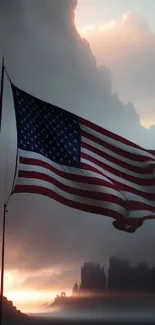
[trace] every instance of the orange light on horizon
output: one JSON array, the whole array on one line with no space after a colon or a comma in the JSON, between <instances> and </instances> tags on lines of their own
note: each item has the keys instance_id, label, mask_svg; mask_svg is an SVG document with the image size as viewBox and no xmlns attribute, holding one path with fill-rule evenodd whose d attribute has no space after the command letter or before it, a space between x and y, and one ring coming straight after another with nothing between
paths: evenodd
<instances>
[{"instance_id":1,"label":"orange light on horizon","mask_svg":"<svg viewBox=\"0 0 155 325\"><path fill-rule=\"evenodd\" d=\"M141 124L144 128L149 129L150 127L155 125L155 119L151 118L153 119L145 119L141 118L141 120L140 118Z\"/></svg>"},{"instance_id":2,"label":"orange light on horizon","mask_svg":"<svg viewBox=\"0 0 155 325\"><path fill-rule=\"evenodd\" d=\"M5 292L5 296L6 296L8 300L12 301L14 306L22 312L25 313L37 313L42 311L41 309L41 305L45 304L43 303L47 303L49 304L53 302L57 295L58 294L60 294L59 290L57 291L39 291L29 290L31 291L26 290L20 291L9 291ZM71 292L66 290L66 295L69 296L71 295Z\"/></svg>"}]
</instances>

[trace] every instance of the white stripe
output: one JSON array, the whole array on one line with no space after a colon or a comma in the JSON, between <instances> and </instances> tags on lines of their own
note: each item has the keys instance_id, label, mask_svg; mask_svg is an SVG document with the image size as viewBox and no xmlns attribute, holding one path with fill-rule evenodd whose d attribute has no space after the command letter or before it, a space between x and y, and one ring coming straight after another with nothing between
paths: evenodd
<instances>
[{"instance_id":1,"label":"white stripe","mask_svg":"<svg viewBox=\"0 0 155 325\"><path fill-rule=\"evenodd\" d=\"M40 154L27 151L19 149L19 153L21 157L36 159L47 163L60 171L67 172L71 174L84 176L97 178L98 179L102 179L112 184L113 184L113 181L117 181L121 183L134 188L135 189L148 193L153 193L155 190L155 186L144 187L128 181L113 174L108 172L95 164L86 159L82 158L80 163L84 163L89 165L97 170L99 170L104 175L99 174L96 172L89 171L78 168L69 167L57 164L49 159Z\"/></svg>"},{"instance_id":2,"label":"white stripe","mask_svg":"<svg viewBox=\"0 0 155 325\"><path fill-rule=\"evenodd\" d=\"M100 207L108 209L115 211L117 211L122 215L126 216L127 215L127 211L121 206L117 204L109 202L101 201L96 200L87 198L86 197L73 195L64 191L52 184L48 182L41 180L35 179L31 179L23 178L19 177L17 181L17 185L39 186L46 188L53 191L58 194L62 197L66 199L74 202L81 203L86 205Z\"/></svg>"},{"instance_id":3,"label":"white stripe","mask_svg":"<svg viewBox=\"0 0 155 325\"><path fill-rule=\"evenodd\" d=\"M131 201L131 200L135 202L139 202L144 203L148 205L150 205L150 207L151 209L151 205L153 207L155 207L155 201L151 201L146 199L139 195L136 195L136 194L125 191L121 191L121 193L125 196L123 197L127 199L125 200Z\"/></svg>"},{"instance_id":4,"label":"white stripe","mask_svg":"<svg viewBox=\"0 0 155 325\"><path fill-rule=\"evenodd\" d=\"M150 157L154 162L155 160L155 156L147 151L146 149L146 151L139 148L136 148L129 145L125 144L120 141L114 139L100 133L91 128L88 127L81 123L80 122L80 126L82 130L104 141L105 141L111 145L115 147L123 150L132 154L134 154L147 157L147 158Z\"/></svg>"},{"instance_id":5,"label":"white stripe","mask_svg":"<svg viewBox=\"0 0 155 325\"><path fill-rule=\"evenodd\" d=\"M108 178L110 178L112 182L115 181L117 181L121 183L126 185L143 192L149 193L153 193L155 190L155 186L141 186L131 182L119 177L114 174L107 171L86 159L82 158L81 161L81 163L84 163L90 166L95 168L97 170L101 172L102 172L102 174Z\"/></svg>"},{"instance_id":6,"label":"white stripe","mask_svg":"<svg viewBox=\"0 0 155 325\"><path fill-rule=\"evenodd\" d=\"M109 149L89 139L84 136L82 136L81 139L82 142L87 144L97 149L98 149L104 153L105 153L123 162L130 164L132 166L143 168L148 168L151 164L151 166L154 165L155 167L155 159L152 161L146 161L138 162L140 161L131 160L122 155L120 155Z\"/></svg>"},{"instance_id":7,"label":"white stripe","mask_svg":"<svg viewBox=\"0 0 155 325\"><path fill-rule=\"evenodd\" d=\"M118 165L117 165L109 160L108 160L93 152L87 149L83 148L81 148L81 152L82 152L90 156L90 157L94 156L92 157L96 159L100 162L103 163L103 170L104 168L104 164L109 166L109 167L113 168L121 173L121 172L131 176L136 177L142 179L153 179L153 173L151 174L144 174L136 173L120 166Z\"/></svg>"},{"instance_id":8,"label":"white stripe","mask_svg":"<svg viewBox=\"0 0 155 325\"><path fill-rule=\"evenodd\" d=\"M48 175L54 178L61 183L70 187L72 187L81 190L81 189L84 190L109 194L119 197L124 200L131 200L135 202L141 202L149 205L153 207L155 207L155 201L150 201L146 199L145 199L139 195L134 194L126 191L119 191L109 188L106 186L94 185L83 183L79 183L74 181L70 181L50 171L50 170L43 167L31 165L19 164L19 169L22 171L33 172L37 172L42 173L46 175Z\"/></svg>"},{"instance_id":9,"label":"white stripe","mask_svg":"<svg viewBox=\"0 0 155 325\"><path fill-rule=\"evenodd\" d=\"M44 156L40 154L27 151L19 149L19 155L24 158L34 159L39 160L43 162L47 163L55 168L59 171L65 172L70 174L89 177L91 180L91 177L98 178L96 179L101 179L108 182L112 184L112 181L111 181L103 175L103 176L98 174L97 172L94 172L80 169L80 168L69 167L62 165L56 163L52 161Z\"/></svg>"},{"instance_id":10,"label":"white stripe","mask_svg":"<svg viewBox=\"0 0 155 325\"><path fill-rule=\"evenodd\" d=\"M149 210L130 210L129 213L129 218L133 218L138 219L145 217L153 216L155 219L155 213Z\"/></svg>"},{"instance_id":11,"label":"white stripe","mask_svg":"<svg viewBox=\"0 0 155 325\"><path fill-rule=\"evenodd\" d=\"M64 191L57 188L53 185L45 181L41 181L37 179L35 179L19 178L17 181L17 185L39 186L41 186L50 190L53 190L54 192L67 199L74 202L80 203L91 206L102 207L106 209L108 209L119 212L122 215L126 218L135 218L137 219L150 216L154 216L155 218L155 213L148 210L130 210L128 215L126 210L122 207L121 206L114 203L106 202L101 203L102 202L90 199L88 199L83 197L79 197L74 195L69 194ZM97 204L100 202L101 204Z\"/></svg>"},{"instance_id":12,"label":"white stripe","mask_svg":"<svg viewBox=\"0 0 155 325\"><path fill-rule=\"evenodd\" d=\"M17 184L24 185L36 185L45 187L51 189L63 197L65 197L70 200L73 201L77 202L96 206L102 206L106 208L113 209L117 211L121 209L125 210L125 209L114 203L106 202L102 202L102 204L100 204L101 202L97 200L88 199L83 197L80 197L73 195L70 194L45 181L36 180L36 179L19 178L17 181ZM121 191L122 195L128 200L131 200L145 203L149 205L150 205L150 209L151 211L151 206L155 207L155 202L151 201L149 201L138 195L124 191ZM34 158L50 163L50 165L53 165L53 162L52 162L47 158L41 155L33 153L34 152L27 152L19 149L20 155L22 152L22 156L29 158ZM150 216L155 216L155 213L154 213L150 211L130 210L128 218L129 217L134 218L138 218ZM35 171L46 171L46 175L48 170L45 168L37 166L26 165L24 164L20 164L20 170ZM59 170L63 170L64 172L64 167L66 168L66 166L63 166L54 163L55 167L59 167ZM79 184L76 182L71 182L73 187L73 184L79 187ZM111 189L109 189L112 195L112 192L119 193L119 190L118 192ZM102 176L97 174L98 173L93 173L93 174L97 175L98 178L102 178ZM77 169L72 168L72 173L74 169L75 170L77 171ZM89 177L92 173L93 172L90 172ZM108 188L106 186L106 193ZM125 213L125 217L127 217L127 214ZM93 192L94 190L94 185L93 187ZM102 186L96 186L98 187L96 188L100 187ZM79 202L79 198L80 198L80 202ZM69 185L69 183L66 184ZM35 157L38 156L40 157ZM59 180L60 182L60 177ZM82 198L82 203L81 201Z\"/></svg>"},{"instance_id":13,"label":"white stripe","mask_svg":"<svg viewBox=\"0 0 155 325\"><path fill-rule=\"evenodd\" d=\"M51 177L52 177L61 183L65 185L75 189L88 191L91 192L102 193L103 195L106 194L110 194L118 197L124 200L124 196L119 191L109 188L106 186L96 185L92 184L80 183L73 181L68 180L65 178L60 176L46 168L38 166L21 164L20 162L19 167L19 168L21 171L34 172L42 173Z\"/></svg>"}]
</instances>

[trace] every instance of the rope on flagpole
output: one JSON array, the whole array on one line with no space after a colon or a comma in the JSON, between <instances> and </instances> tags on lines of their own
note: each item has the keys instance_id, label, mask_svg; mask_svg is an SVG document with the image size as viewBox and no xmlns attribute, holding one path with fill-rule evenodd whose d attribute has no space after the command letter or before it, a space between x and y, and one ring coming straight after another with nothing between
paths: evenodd
<instances>
[{"instance_id":1,"label":"rope on flagpole","mask_svg":"<svg viewBox=\"0 0 155 325\"><path fill-rule=\"evenodd\" d=\"M4 69L7 77L11 84L12 84L11 80L7 71L6 67L4 65Z\"/></svg>"}]
</instances>

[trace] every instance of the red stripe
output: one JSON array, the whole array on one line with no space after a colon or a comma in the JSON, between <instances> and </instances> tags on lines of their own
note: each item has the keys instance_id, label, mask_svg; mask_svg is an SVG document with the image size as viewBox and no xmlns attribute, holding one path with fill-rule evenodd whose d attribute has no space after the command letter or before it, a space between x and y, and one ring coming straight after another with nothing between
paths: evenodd
<instances>
[{"instance_id":1,"label":"red stripe","mask_svg":"<svg viewBox=\"0 0 155 325\"><path fill-rule=\"evenodd\" d=\"M139 149L145 152L147 151L136 144L120 136L97 125L80 117L79 119L80 123L99 133L104 136L106 136L114 140L119 141L119 142L131 147Z\"/></svg>"},{"instance_id":2,"label":"red stripe","mask_svg":"<svg viewBox=\"0 0 155 325\"><path fill-rule=\"evenodd\" d=\"M41 194L49 197L63 204L76 209L91 213L102 215L106 216L111 217L118 220L124 220L124 218L121 214L116 211L111 210L100 207L93 206L81 203L78 203L74 201L69 200L61 196L53 191L46 188L39 186L31 185L16 185L15 190L14 192L19 193L28 193Z\"/></svg>"},{"instance_id":3,"label":"red stripe","mask_svg":"<svg viewBox=\"0 0 155 325\"><path fill-rule=\"evenodd\" d=\"M128 208L131 210L139 211L141 210L142 212L142 210L146 211L148 210L150 212L154 212L155 214L155 207L152 206L143 202L141 202L129 200L127 204L128 204Z\"/></svg>"},{"instance_id":4,"label":"red stripe","mask_svg":"<svg viewBox=\"0 0 155 325\"><path fill-rule=\"evenodd\" d=\"M115 211L108 209L86 205L81 203L77 203L62 197L53 191L45 188L44 187L23 185L16 185L14 193L24 193L39 194L47 196L63 204L76 209L91 213L102 215L109 217L110 217L116 220L123 221L124 223L125 219L127 223L130 222L130 224L137 225L137 224L140 220L143 221L149 219L155 219L155 216L153 216L149 215L141 218L130 218L126 219L116 211Z\"/></svg>"},{"instance_id":5,"label":"red stripe","mask_svg":"<svg viewBox=\"0 0 155 325\"><path fill-rule=\"evenodd\" d=\"M50 176L43 173L30 171L21 171L20 169L18 177L19 176L20 177L31 179L37 179L49 182L50 183L64 191L70 194L75 195L81 197L89 198L97 200L101 200L107 202L115 203L123 207L125 207L126 204L124 200L114 195L106 193L100 192L91 191L91 186L89 191L81 189L77 189L73 187L71 187L60 182L54 178ZM105 187L104 187L105 189L107 188Z\"/></svg>"},{"instance_id":6,"label":"red stripe","mask_svg":"<svg viewBox=\"0 0 155 325\"><path fill-rule=\"evenodd\" d=\"M112 188L114 188L119 191L126 191L140 196L150 201L155 201L155 194L153 193L144 192L141 187L139 190L115 180L113 180L113 186L116 186ZM96 168L89 165L85 163L82 163L81 166L82 169L85 170L92 172L96 172ZM102 176L103 176L103 173L99 171L98 170L98 174Z\"/></svg>"},{"instance_id":7,"label":"red stripe","mask_svg":"<svg viewBox=\"0 0 155 325\"><path fill-rule=\"evenodd\" d=\"M81 151L81 158L85 159L95 164L103 169L103 173L102 173L105 177L104 170L105 170L119 177L120 178L124 179L141 186L155 186L155 180L153 179L141 179L137 177L125 174L126 173L120 172L114 168L110 166L106 165L106 164L101 162L95 158L85 153L82 153ZM109 177L108 175L108 178L114 182L116 181ZM97 169L96 170L97 172Z\"/></svg>"},{"instance_id":8,"label":"red stripe","mask_svg":"<svg viewBox=\"0 0 155 325\"><path fill-rule=\"evenodd\" d=\"M20 163L27 165L30 165L42 167L46 168L56 173L56 174L69 180L83 183L90 184L105 186L107 186L116 190L123 191L127 191L138 195L146 199L151 201L155 201L155 194L146 192L144 192L142 188L138 190L128 185L122 184L121 182L117 181L116 180L111 183L107 181L93 177L87 177L89 176L71 174L61 171L59 171L55 168L49 164L40 160L36 159L21 157L20 158ZM98 175L105 176L102 174L104 173L97 170L93 167L85 163L81 163L81 167L84 174L84 170L97 173Z\"/></svg>"},{"instance_id":9,"label":"red stripe","mask_svg":"<svg viewBox=\"0 0 155 325\"><path fill-rule=\"evenodd\" d=\"M98 178L92 177L90 173L90 176L80 175L68 173L57 169L51 165L47 163L37 159L28 158L20 157L20 163L26 165L30 165L35 166L42 167L51 171L67 180L74 181L80 183L91 184L96 185L107 186L110 188L114 188L114 185L113 185L109 182ZM95 171L93 170L96 174L96 169ZM83 173L84 175L84 170ZM98 171L97 173L99 174ZM89 169L88 170L89 172Z\"/></svg>"},{"instance_id":10,"label":"red stripe","mask_svg":"<svg viewBox=\"0 0 155 325\"><path fill-rule=\"evenodd\" d=\"M138 174L152 174L153 170L152 169L149 165L145 167L139 167L135 166L123 161L119 160L119 159L112 156L111 155L104 152L99 149L92 146L84 142L82 142L81 145L81 147L93 152L94 153L105 159L106 159L111 162L116 164L117 165L126 169L128 173L128 170L132 171L137 174L138 177Z\"/></svg>"},{"instance_id":11,"label":"red stripe","mask_svg":"<svg viewBox=\"0 0 155 325\"><path fill-rule=\"evenodd\" d=\"M109 143L108 142L82 130L82 136L86 137L85 138L90 140L100 145L104 148L106 148L112 152L118 154L125 159L126 158L130 159L131 161L144 162L148 162L154 160L155 162L155 157L151 157L151 158L147 156L148 152L146 151L144 151L145 155L139 154L140 153L134 154L136 153L131 153L128 151L126 151ZM143 150L140 148L139 148L139 149Z\"/></svg>"},{"instance_id":12,"label":"red stripe","mask_svg":"<svg viewBox=\"0 0 155 325\"><path fill-rule=\"evenodd\" d=\"M61 189L70 194L77 195L75 196L80 196L97 200L101 200L107 202L115 203L127 209L127 205L129 210L147 210L153 212L155 212L155 207L145 203L136 201L128 200L125 201L118 197L111 194L98 192L88 191L80 189L80 190L70 187L57 181L56 179L42 173L35 172L19 171L19 175L17 176L30 179L37 179L41 180L46 181Z\"/></svg>"}]
</instances>

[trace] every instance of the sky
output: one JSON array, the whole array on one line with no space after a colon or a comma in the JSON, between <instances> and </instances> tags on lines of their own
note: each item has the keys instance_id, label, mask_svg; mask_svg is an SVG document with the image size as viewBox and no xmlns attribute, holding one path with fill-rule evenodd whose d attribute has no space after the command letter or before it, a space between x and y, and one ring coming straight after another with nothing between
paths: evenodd
<instances>
[{"instance_id":1,"label":"sky","mask_svg":"<svg viewBox=\"0 0 155 325\"><path fill-rule=\"evenodd\" d=\"M129 12L138 13L141 17L145 17L148 21L151 28L155 30L155 26L154 15L155 4L153 0L147 0L149 1L141 0L103 0L105 1L99 0L78 0L78 6L76 12L76 23L78 27L82 28L86 26L93 25L91 24L99 25L107 21L116 20L121 20L123 14Z\"/></svg>"},{"instance_id":2,"label":"sky","mask_svg":"<svg viewBox=\"0 0 155 325\"><path fill-rule=\"evenodd\" d=\"M155 25L153 17L153 9L155 5L153 1L114 1L80 0L76 9L76 0L13 0L5 0L5 2L0 1L0 55L4 54L6 66L10 76L15 85L41 99L61 107L90 120L145 147L155 149L155 126L150 127L155 121L155 101L154 94L155 72ZM128 259L132 264L145 259L151 266L155 264L154 252L155 238L154 233L155 221L148 221L133 236L118 231L112 227L112 219L92 215L70 209L42 196L16 194L11 197L8 207L7 220L5 271L5 294L23 311L37 310L40 304L53 299L56 294L65 291L70 294L73 284L80 279L80 267L86 261L100 262L107 270L109 257L114 256ZM8 197L12 186L16 156L16 127L11 90L7 78L5 78L2 129L0 140L0 210L2 223L5 177L6 187L5 196Z\"/></svg>"},{"instance_id":3,"label":"sky","mask_svg":"<svg viewBox=\"0 0 155 325\"><path fill-rule=\"evenodd\" d=\"M112 0L108 1L97 0L97 1L81 1L79 3L76 14L76 24L79 31L89 42L92 50L95 55L99 65L104 64L111 69L113 77L113 90L116 91L123 102L132 100L138 113L139 113L142 125L148 128L155 123L155 107L154 84L153 79L155 75L154 67L155 35L155 31L154 12L155 4L153 0L145 1L136 0L134 1L125 0L119 1Z\"/></svg>"}]
</instances>

